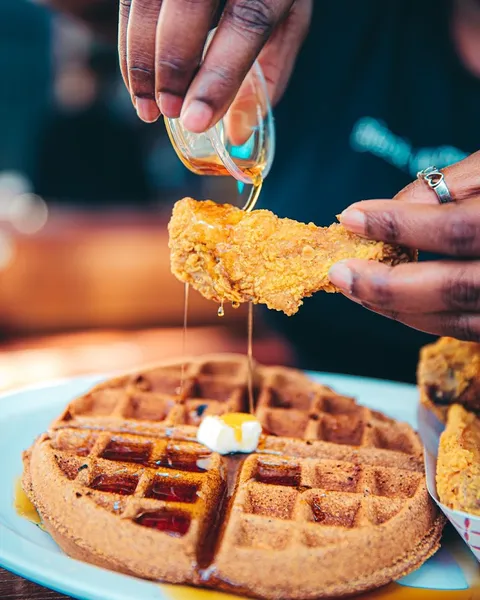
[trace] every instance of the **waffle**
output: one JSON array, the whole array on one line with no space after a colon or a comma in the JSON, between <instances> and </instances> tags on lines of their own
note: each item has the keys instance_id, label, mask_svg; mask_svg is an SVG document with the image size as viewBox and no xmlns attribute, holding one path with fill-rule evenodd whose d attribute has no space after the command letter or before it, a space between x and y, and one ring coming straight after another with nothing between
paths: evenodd
<instances>
[{"instance_id":1,"label":"waffle","mask_svg":"<svg viewBox=\"0 0 480 600\"><path fill-rule=\"evenodd\" d=\"M184 366L184 379L181 385L182 363L172 364L106 381L72 403L24 455L24 488L40 514L47 530L68 555L103 567L144 578L213 588L268 599L301 599L349 595L381 586L417 568L437 550L444 520L430 500L425 483L421 443L412 428L359 405L289 368L254 366L255 411L265 431L256 453L246 456L221 457L195 442L197 428L204 416L248 410L247 361L243 356L223 355L188 360Z\"/></svg>"}]
</instances>

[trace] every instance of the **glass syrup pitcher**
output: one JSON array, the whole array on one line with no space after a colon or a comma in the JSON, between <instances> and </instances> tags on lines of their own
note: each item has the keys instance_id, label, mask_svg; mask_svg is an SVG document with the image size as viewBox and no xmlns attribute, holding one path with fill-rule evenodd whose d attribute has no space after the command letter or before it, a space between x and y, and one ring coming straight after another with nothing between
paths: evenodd
<instances>
[{"instance_id":1,"label":"glass syrup pitcher","mask_svg":"<svg viewBox=\"0 0 480 600\"><path fill-rule=\"evenodd\" d=\"M275 130L272 110L265 79L260 65L256 61L246 77L236 97L223 118L214 126L204 133L200 134L191 133L185 129L179 119L165 118L166 128L172 144L179 158L190 171L200 175L231 175L239 182L253 186L244 209L248 211L253 209L260 193L262 185L272 166L275 150ZM215 33L214 29L209 35L201 60L205 58L210 43Z\"/></svg>"}]
</instances>

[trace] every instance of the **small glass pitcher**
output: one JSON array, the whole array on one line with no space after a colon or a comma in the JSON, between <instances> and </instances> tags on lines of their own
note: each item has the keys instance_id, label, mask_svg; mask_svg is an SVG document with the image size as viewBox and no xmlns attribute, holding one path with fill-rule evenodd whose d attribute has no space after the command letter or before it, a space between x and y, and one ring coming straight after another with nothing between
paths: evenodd
<instances>
[{"instance_id":1,"label":"small glass pitcher","mask_svg":"<svg viewBox=\"0 0 480 600\"><path fill-rule=\"evenodd\" d=\"M275 150L275 130L272 110L265 79L260 65L256 61L244 81L235 99L222 119L213 127L201 134L191 133L185 129L179 119L165 118L166 128L174 149L182 162L192 172L202 175L231 175L240 182L254 186L244 210L251 210L258 196L261 186L272 166ZM209 35L203 54L204 59L209 45L215 33L214 29Z\"/></svg>"}]
</instances>

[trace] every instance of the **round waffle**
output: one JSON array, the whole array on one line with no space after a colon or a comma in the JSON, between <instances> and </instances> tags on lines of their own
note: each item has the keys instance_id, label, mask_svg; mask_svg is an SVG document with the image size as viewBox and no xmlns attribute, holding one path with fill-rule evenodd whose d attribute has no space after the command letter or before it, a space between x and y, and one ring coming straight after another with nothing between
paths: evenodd
<instances>
[{"instance_id":1,"label":"round waffle","mask_svg":"<svg viewBox=\"0 0 480 600\"><path fill-rule=\"evenodd\" d=\"M304 374L288 368L255 366L254 388L256 413L265 431L256 454L221 457L195 442L196 429L204 416L248 411L247 362L244 356L224 355L187 360L181 382L181 361L107 381L69 404L64 412L24 455L24 487L52 537L72 557L142 578L211 587L268 599L302 599L348 595L379 587L415 569L437 550L444 521L429 497L425 483L421 442L412 429L308 379Z\"/></svg>"}]
</instances>

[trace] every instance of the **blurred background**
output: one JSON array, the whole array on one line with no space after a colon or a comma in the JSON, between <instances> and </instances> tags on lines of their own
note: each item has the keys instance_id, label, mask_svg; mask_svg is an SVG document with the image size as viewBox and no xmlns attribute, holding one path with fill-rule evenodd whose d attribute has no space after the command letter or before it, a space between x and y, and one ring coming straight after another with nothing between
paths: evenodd
<instances>
[{"instance_id":1,"label":"blurred background","mask_svg":"<svg viewBox=\"0 0 480 600\"><path fill-rule=\"evenodd\" d=\"M102 43L80 24L26 0L0 0L0 61L2 76L0 100L0 390L43 380L88 372L122 369L182 353L183 286L170 274L166 227L174 201L186 195L235 202L237 193L233 179L198 177L188 172L175 155L162 122L146 126L137 117L119 73L116 47ZM227 310L224 319L217 318L216 306L191 293L187 353L199 353L230 350L244 352L246 347L246 311ZM257 324L255 331L255 354L261 362L290 362L288 348Z\"/></svg>"}]
</instances>

